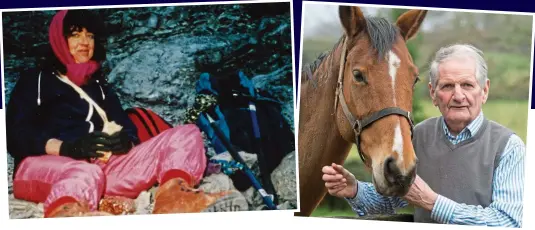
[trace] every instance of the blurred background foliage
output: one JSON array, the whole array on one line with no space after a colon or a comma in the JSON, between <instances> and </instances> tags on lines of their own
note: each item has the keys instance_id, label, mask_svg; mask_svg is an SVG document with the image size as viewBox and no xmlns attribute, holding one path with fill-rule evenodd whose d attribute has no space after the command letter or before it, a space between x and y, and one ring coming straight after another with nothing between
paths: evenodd
<instances>
[{"instance_id":1,"label":"blurred background foliage","mask_svg":"<svg viewBox=\"0 0 535 230\"><path fill-rule=\"evenodd\" d=\"M517 15L444 11L429 11L418 35L407 43L408 49L420 71L421 80L417 85L414 95L413 112L416 123L433 116L440 116L439 110L431 103L427 86L429 80L428 75L428 66L438 48L455 43L470 43L483 51L488 67L488 76L491 82L488 102L483 107L485 116L514 130L526 142L531 57L532 41L532 16ZM336 6L309 5L304 6L305 21L303 41L302 65L312 62L323 52L332 48L342 33ZM327 195L312 216L356 216L345 200ZM344 164L360 181L371 181L371 175L364 167L354 146ZM392 23L407 9L371 8L362 7L365 16L375 16L388 18ZM409 207L398 210L398 213L413 213L413 207ZM315 12L324 12L320 15Z\"/></svg>"}]
</instances>

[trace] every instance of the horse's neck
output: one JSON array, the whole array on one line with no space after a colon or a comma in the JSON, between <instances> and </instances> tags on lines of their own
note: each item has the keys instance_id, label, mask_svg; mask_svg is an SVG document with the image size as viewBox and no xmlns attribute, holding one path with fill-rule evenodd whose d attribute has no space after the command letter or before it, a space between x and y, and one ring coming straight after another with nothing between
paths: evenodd
<instances>
[{"instance_id":1,"label":"horse's neck","mask_svg":"<svg viewBox=\"0 0 535 230\"><path fill-rule=\"evenodd\" d=\"M336 118L337 116L334 105L335 101L335 94L337 83L341 45L340 45L325 58L313 75L311 80L315 82L315 87L310 80L302 82L301 90L302 90L300 110L299 126L299 155L303 157L304 164L313 168L321 167L326 164L335 163L342 163L346 157L351 145L341 137ZM301 150L306 151L301 154Z\"/></svg>"},{"instance_id":2,"label":"horse's neck","mask_svg":"<svg viewBox=\"0 0 535 230\"><path fill-rule=\"evenodd\" d=\"M342 164L346 157L350 149L351 145L342 138L338 129L337 120L339 113L335 113L334 105L339 66L338 57L335 55L340 55L340 46L326 57L310 78L306 76L306 71L301 75L299 118L298 155L299 165L300 191L307 191L301 193L300 201L302 205L300 215L310 215L312 211L319 203L326 192L322 177L322 167L330 165L333 163Z\"/></svg>"}]
</instances>

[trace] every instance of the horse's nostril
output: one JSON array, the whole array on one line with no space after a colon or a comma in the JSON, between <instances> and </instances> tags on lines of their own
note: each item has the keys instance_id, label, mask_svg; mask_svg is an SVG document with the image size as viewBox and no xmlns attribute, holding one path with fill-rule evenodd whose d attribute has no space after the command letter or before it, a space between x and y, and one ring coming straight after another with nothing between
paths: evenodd
<instances>
[{"instance_id":1,"label":"horse's nostril","mask_svg":"<svg viewBox=\"0 0 535 230\"><path fill-rule=\"evenodd\" d=\"M392 176L396 176L397 172L399 171L396 166L393 158L389 157L385 162L387 173L388 174Z\"/></svg>"},{"instance_id":2,"label":"horse's nostril","mask_svg":"<svg viewBox=\"0 0 535 230\"><path fill-rule=\"evenodd\" d=\"M398 181L399 179L400 172L395 163L395 160L392 158L390 157L386 159L384 165L384 172L386 180L391 183L397 183L397 179Z\"/></svg>"}]
</instances>

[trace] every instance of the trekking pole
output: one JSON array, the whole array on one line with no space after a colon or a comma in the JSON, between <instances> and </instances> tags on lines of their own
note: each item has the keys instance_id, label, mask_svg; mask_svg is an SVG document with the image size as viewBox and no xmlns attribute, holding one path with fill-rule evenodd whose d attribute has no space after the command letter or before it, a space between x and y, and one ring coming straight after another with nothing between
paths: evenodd
<instances>
[{"instance_id":1,"label":"trekking pole","mask_svg":"<svg viewBox=\"0 0 535 230\"><path fill-rule=\"evenodd\" d=\"M229 152L232 157L237 161L243 165L244 171L251 181L256 190L260 193L264 202L268 207L269 209L273 210L277 210L277 208L273 201L273 199L262 187L258 180L254 175L252 171L248 166L243 159L239 154L234 148L230 142L216 124L214 119L207 113L205 113L206 117L207 117L209 122L215 133Z\"/></svg>"},{"instance_id":2,"label":"trekking pole","mask_svg":"<svg viewBox=\"0 0 535 230\"><path fill-rule=\"evenodd\" d=\"M272 194L274 203L277 203L277 199L274 187L270 178L270 174L268 170L266 161L264 153L262 149L261 142L261 138L260 129L257 117L256 110L256 105L251 101L249 104L249 109L252 122L254 137L254 148L258 155L260 167L261 175L264 185L266 188L267 192Z\"/></svg>"}]
</instances>

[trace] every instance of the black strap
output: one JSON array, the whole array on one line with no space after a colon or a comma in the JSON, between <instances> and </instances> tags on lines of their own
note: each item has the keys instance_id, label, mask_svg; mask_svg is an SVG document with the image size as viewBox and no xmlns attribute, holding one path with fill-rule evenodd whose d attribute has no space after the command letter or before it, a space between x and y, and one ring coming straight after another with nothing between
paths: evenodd
<instances>
[{"instance_id":1,"label":"black strap","mask_svg":"<svg viewBox=\"0 0 535 230\"><path fill-rule=\"evenodd\" d=\"M360 157L364 164L368 165L369 163L365 158L363 152L360 147L360 135L362 130L374 122L386 116L398 114L406 118L409 122L411 130L411 139L412 137L414 124L410 115L410 112L405 111L397 107L391 107L385 108L361 120L357 120L352 114L349 110L343 96L343 91L341 85L339 85L339 94L338 94L341 106L346 117L355 133L355 143Z\"/></svg>"},{"instance_id":2,"label":"black strap","mask_svg":"<svg viewBox=\"0 0 535 230\"><path fill-rule=\"evenodd\" d=\"M362 161L366 166L370 167L369 162L370 161L367 161L365 157L363 152L360 147L360 135L358 136L356 136L355 141L357 148L357 150Z\"/></svg>"},{"instance_id":3,"label":"black strap","mask_svg":"<svg viewBox=\"0 0 535 230\"><path fill-rule=\"evenodd\" d=\"M362 129L363 129L374 122L386 116L391 115L395 115L395 114L403 116L408 119L411 127L411 131L413 125L412 120L410 116L410 113L403 110L397 107L389 107L381 110L367 117L359 122L362 127L360 127L362 131Z\"/></svg>"}]
</instances>

